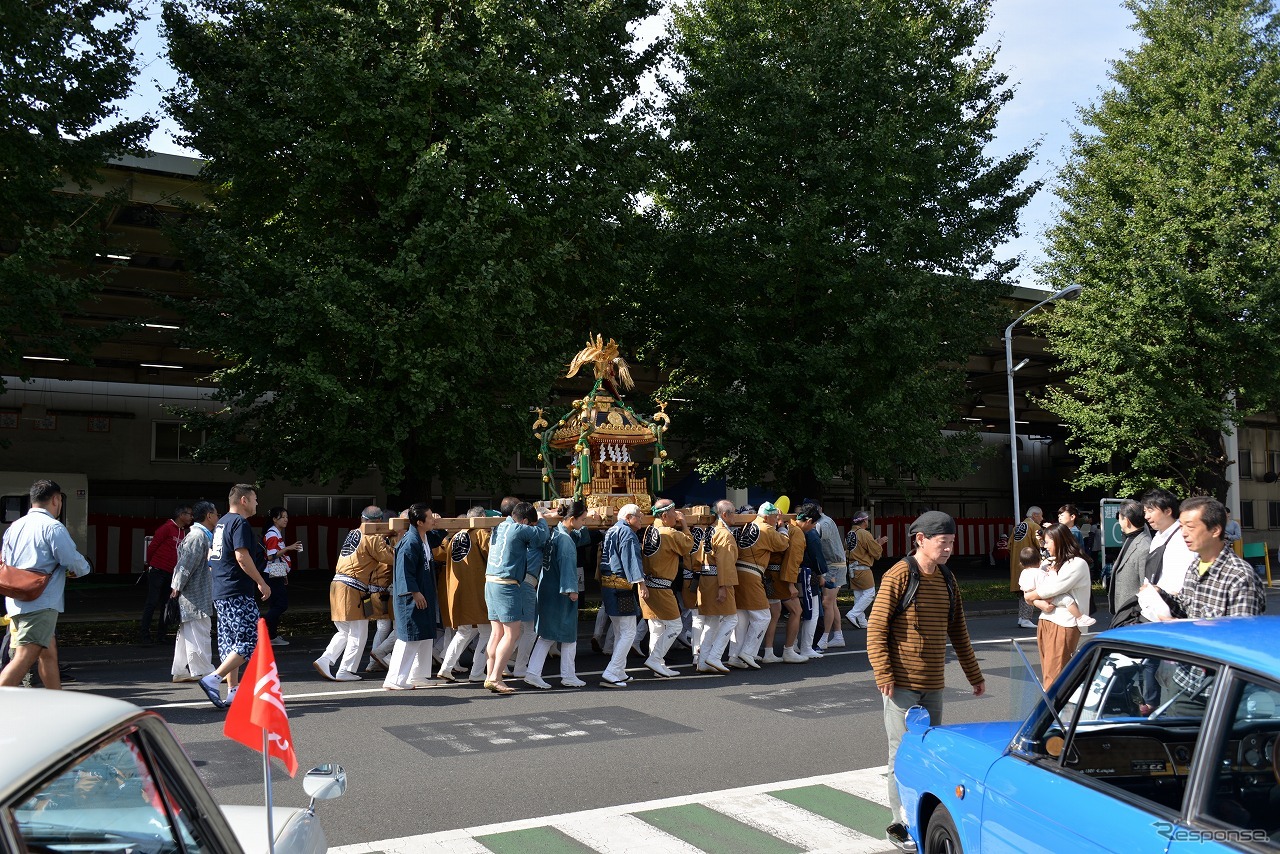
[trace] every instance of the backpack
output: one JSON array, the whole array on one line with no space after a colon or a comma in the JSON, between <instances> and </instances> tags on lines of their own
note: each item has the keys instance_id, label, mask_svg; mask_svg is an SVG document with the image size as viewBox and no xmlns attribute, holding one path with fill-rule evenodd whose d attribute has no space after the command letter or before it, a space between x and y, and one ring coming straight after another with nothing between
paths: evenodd
<instances>
[{"instance_id":1,"label":"backpack","mask_svg":"<svg viewBox=\"0 0 1280 854\"><path fill-rule=\"evenodd\" d=\"M907 586L905 591L890 619L895 619L905 613L908 608L913 606L920 583L921 572L919 566L914 557L908 555L906 559L909 572ZM948 624L953 620L956 600L956 582L953 574L946 564L938 566L946 583L949 601L948 614Z\"/></svg>"}]
</instances>

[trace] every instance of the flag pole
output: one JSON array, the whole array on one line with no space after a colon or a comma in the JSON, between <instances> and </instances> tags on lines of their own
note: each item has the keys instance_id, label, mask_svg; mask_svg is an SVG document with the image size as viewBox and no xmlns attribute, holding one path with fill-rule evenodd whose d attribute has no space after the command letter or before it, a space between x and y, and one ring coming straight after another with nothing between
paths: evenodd
<instances>
[{"instance_id":1,"label":"flag pole","mask_svg":"<svg viewBox=\"0 0 1280 854\"><path fill-rule=\"evenodd\" d=\"M262 750L267 826L268 854L274 854L274 838L272 808L272 792L269 747L269 738L267 730L263 727L262 732L263 743Z\"/></svg>"}]
</instances>

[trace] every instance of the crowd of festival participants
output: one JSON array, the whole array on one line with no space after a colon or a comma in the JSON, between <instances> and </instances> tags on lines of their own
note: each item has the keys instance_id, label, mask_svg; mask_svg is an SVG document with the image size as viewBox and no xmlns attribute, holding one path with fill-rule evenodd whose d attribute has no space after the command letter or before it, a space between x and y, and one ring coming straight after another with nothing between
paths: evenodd
<instances>
[{"instance_id":1,"label":"crowd of festival participants","mask_svg":"<svg viewBox=\"0 0 1280 854\"><path fill-rule=\"evenodd\" d=\"M558 657L560 686L577 688L587 685L576 673L580 598L588 570L599 580L602 599L591 640L593 650L610 655L599 686L626 688L628 656L635 650L652 673L665 679L681 675L666 660L676 643L691 649L696 672L718 675L774 663L801 664L845 644L835 597L847 580L858 594L848 620L860 628L875 590L871 567L885 545L867 530L868 514L858 513L847 539L815 502L804 503L790 522L767 501L745 525L728 523L738 511L729 500L715 505L712 525L691 525L673 502L661 498L653 505L651 522L634 503L618 508L616 522L604 530L582 501L566 500L544 510L508 496L497 513L473 506L467 517L502 516L496 527L476 526L449 533L437 527L441 517L423 503L405 510L409 530L398 539L353 528L342 546L330 595L335 634L313 666L325 680L353 682L384 671L383 688L399 691L443 682L479 682L497 694L515 693L511 679L541 690L553 687L544 674L548 657ZM368 507L361 522L383 521L381 508ZM788 617L780 648L776 630L785 608ZM377 625L366 657L370 623ZM470 649L470 666L460 665Z\"/></svg>"}]
</instances>

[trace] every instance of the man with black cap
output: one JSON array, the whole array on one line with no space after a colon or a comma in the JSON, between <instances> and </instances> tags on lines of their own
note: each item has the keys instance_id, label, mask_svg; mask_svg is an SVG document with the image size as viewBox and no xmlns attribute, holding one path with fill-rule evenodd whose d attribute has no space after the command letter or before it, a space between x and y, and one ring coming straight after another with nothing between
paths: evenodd
<instances>
[{"instance_id":1,"label":"man with black cap","mask_svg":"<svg viewBox=\"0 0 1280 854\"><path fill-rule=\"evenodd\" d=\"M854 593L854 602L847 616L853 627L863 629L867 627L866 611L875 597L875 584L871 566L883 555L883 548L888 539L885 535L877 539L869 530L869 511L861 510L853 515L852 526L846 539L847 558L850 575L850 586Z\"/></svg>"},{"instance_id":2,"label":"man with black cap","mask_svg":"<svg viewBox=\"0 0 1280 854\"><path fill-rule=\"evenodd\" d=\"M880 590L873 606L867 630L868 657L884 702L884 722L888 739L888 793L893 822L886 830L891 841L906 842L908 838L894 771L895 754L905 732L905 714L913 706L923 706L929 713L932 725L942 724L942 697L945 681L946 648L948 639L976 697L985 692L985 684L970 642L959 589L946 564L955 545L955 521L945 513L931 510L921 515L908 529L914 554L894 565L882 578Z\"/></svg>"}]
</instances>

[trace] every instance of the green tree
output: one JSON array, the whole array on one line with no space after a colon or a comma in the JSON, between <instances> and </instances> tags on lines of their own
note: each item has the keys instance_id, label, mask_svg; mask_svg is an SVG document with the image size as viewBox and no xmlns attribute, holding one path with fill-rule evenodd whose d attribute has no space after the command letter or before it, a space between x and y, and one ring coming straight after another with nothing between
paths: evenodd
<instances>
[{"instance_id":1,"label":"green tree","mask_svg":"<svg viewBox=\"0 0 1280 854\"><path fill-rule=\"evenodd\" d=\"M136 71L132 42L139 18L128 0L49 0L40 3L16 2L0 4L0 98L4 112L0 124L0 331L0 368L24 377L29 373L21 356L33 352L86 361L95 336L90 328L77 320L110 271L93 264L102 244L101 224L111 206L101 199L64 191L67 187L89 188L109 158L138 152L154 124L149 118L118 120L118 101L130 91Z\"/></svg>"},{"instance_id":2,"label":"green tree","mask_svg":"<svg viewBox=\"0 0 1280 854\"><path fill-rule=\"evenodd\" d=\"M1280 404L1280 166L1276 132L1280 111L1280 59L1276 13L1263 0L1130 0L1143 41L1112 66L1112 86L1084 110L1057 192L1062 202L1059 219L1050 231L1044 277L1054 287L1075 281L1086 286L1080 298L1040 317L1052 351L1062 359L1069 378L1066 387L1051 390L1045 403L1070 429L1070 447L1082 462L1072 485L1100 487L1124 495L1159 481L1181 493L1222 492L1227 465L1220 437L1224 424Z\"/></svg>"},{"instance_id":3,"label":"green tree","mask_svg":"<svg viewBox=\"0 0 1280 854\"><path fill-rule=\"evenodd\" d=\"M656 196L666 256L652 298L666 301L665 310L649 313L642 359L656 359L671 378L663 393L689 401L675 408L677 434L694 441L703 475L724 475L737 484L763 482L771 473L790 489L806 490L850 466L877 477L950 478L968 472L977 440L970 434L943 434L963 387L964 362L1004 315L994 308L1012 264L995 260L993 250L1016 232L1016 215L1037 187L1020 182L1033 150L1025 147L997 161L985 154L999 111L1012 95L994 66L995 52L977 46L988 18L988 3L953 0L830 3L819 0L704 0L677 7L671 35L677 76L666 84L664 122L671 146Z\"/></svg>"},{"instance_id":4,"label":"green tree","mask_svg":"<svg viewBox=\"0 0 1280 854\"><path fill-rule=\"evenodd\" d=\"M225 358L231 366L216 375L218 411L191 419L213 433L204 453L267 477L347 479L376 466L391 489L401 482L419 495L433 475L450 484L493 485L518 448L531 448L529 407L545 400L555 375L585 336L605 295L623 283L626 257L616 251L647 181L646 152L651 143L637 112L638 79L653 61L653 51L633 52L628 27L654 12L652 1L535 3L506 0L391 0L302 4L275 0L197 0L166 3L164 17L173 62L185 83L169 104L190 145L209 159L210 207L180 236L202 295L188 305L192 342Z\"/></svg>"}]
</instances>

